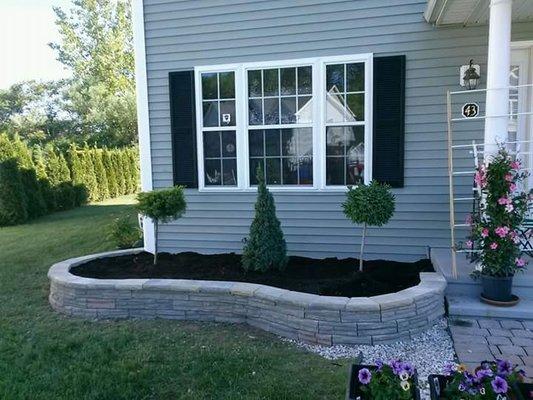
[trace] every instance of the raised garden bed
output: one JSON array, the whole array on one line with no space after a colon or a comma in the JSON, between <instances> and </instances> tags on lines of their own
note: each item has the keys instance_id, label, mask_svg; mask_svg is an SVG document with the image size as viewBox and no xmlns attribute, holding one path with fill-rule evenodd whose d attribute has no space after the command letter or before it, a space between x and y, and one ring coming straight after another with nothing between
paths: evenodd
<instances>
[{"instance_id":1,"label":"raised garden bed","mask_svg":"<svg viewBox=\"0 0 533 400\"><path fill-rule=\"evenodd\" d=\"M316 259L301 257L290 257L285 271L270 271L266 273L246 272L241 268L241 256L234 253L226 254L205 255L189 252L176 254L160 253L157 266L153 266L153 256L145 252L140 253L96 259L72 268L70 272L75 275L89 278L108 279L183 279L229 281L254 283L272 286L293 291L330 296L365 297L397 292L420 283L419 272L434 272L431 262L427 259L411 263L407 263L379 260L365 262L365 272L357 272L358 260L350 258L340 260L336 258Z\"/></svg>"},{"instance_id":2,"label":"raised garden bed","mask_svg":"<svg viewBox=\"0 0 533 400\"><path fill-rule=\"evenodd\" d=\"M51 284L49 300L54 309L68 315L94 319L154 318L245 323L275 334L309 343L330 344L369 344L388 343L408 339L429 327L445 313L443 297L446 281L439 272L410 272L419 276L404 281L404 285L415 285L396 292L371 296L328 296L301 292L259 283L228 280L205 280L212 276L204 275L202 279L165 279L152 275L138 275L143 271L142 263L135 275L110 275L105 279L75 275L103 265L113 265L114 270L128 271L127 263L120 268L119 260L128 260L133 272L132 259L145 259L145 273L156 270L146 265L149 258L140 248L91 255L67 260L53 265L48 274ZM354 266L350 262L345 274L350 277ZM399 280L399 271L389 271L395 280ZM234 275L228 274L225 279L235 279ZM294 275L292 282L302 279ZM319 285L315 283L315 290L319 292ZM188 270L193 271L195 266L189 266ZM318 270L327 269L323 264ZM376 274L372 279L379 281Z\"/></svg>"}]
</instances>

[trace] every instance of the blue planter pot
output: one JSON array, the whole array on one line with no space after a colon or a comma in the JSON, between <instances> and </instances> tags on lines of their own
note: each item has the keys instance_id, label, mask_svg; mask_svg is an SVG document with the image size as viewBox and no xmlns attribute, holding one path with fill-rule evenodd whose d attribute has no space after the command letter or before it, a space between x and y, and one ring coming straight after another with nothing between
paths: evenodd
<instances>
[{"instance_id":1,"label":"blue planter pot","mask_svg":"<svg viewBox=\"0 0 533 400\"><path fill-rule=\"evenodd\" d=\"M513 276L505 277L497 277L485 275L481 275L482 295L484 298L498 302L508 302L512 300L512 286Z\"/></svg>"}]
</instances>

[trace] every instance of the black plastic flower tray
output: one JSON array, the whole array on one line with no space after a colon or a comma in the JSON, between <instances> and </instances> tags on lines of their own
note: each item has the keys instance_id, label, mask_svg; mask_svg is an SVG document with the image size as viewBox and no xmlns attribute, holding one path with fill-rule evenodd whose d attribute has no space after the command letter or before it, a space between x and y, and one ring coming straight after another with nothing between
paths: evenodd
<instances>
[{"instance_id":1,"label":"black plastic flower tray","mask_svg":"<svg viewBox=\"0 0 533 400\"><path fill-rule=\"evenodd\" d=\"M372 400L371 398L367 393L363 393L360 389L361 385L358 380L358 374L361 369L366 368L370 370L371 372L376 371L377 367L373 365L367 365L351 364L349 371L349 376L347 389L346 394L346 400ZM412 378L416 385L411 385L411 392L413 400L420 400L420 393L417 385L418 383L418 377L416 371Z\"/></svg>"}]
</instances>

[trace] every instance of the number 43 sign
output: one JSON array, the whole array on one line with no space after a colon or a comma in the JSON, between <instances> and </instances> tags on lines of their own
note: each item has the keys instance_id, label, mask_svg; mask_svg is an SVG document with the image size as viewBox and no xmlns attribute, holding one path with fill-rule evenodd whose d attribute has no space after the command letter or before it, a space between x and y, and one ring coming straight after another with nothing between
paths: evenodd
<instances>
[{"instance_id":1,"label":"number 43 sign","mask_svg":"<svg viewBox=\"0 0 533 400\"><path fill-rule=\"evenodd\" d=\"M462 116L465 118L473 118L479 115L479 105L476 103L467 103L463 105L462 110Z\"/></svg>"}]
</instances>

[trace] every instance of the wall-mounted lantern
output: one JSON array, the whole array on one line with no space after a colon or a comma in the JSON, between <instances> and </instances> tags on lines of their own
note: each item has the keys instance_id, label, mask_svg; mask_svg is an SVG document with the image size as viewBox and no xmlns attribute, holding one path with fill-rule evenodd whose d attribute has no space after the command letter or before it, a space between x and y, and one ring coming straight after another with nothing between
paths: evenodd
<instances>
[{"instance_id":1,"label":"wall-mounted lantern","mask_svg":"<svg viewBox=\"0 0 533 400\"><path fill-rule=\"evenodd\" d=\"M479 83L480 77L480 65L473 65L473 61L471 58L469 65L465 65L461 66L460 71L460 85L464 87L468 90L472 90L476 89Z\"/></svg>"}]
</instances>

